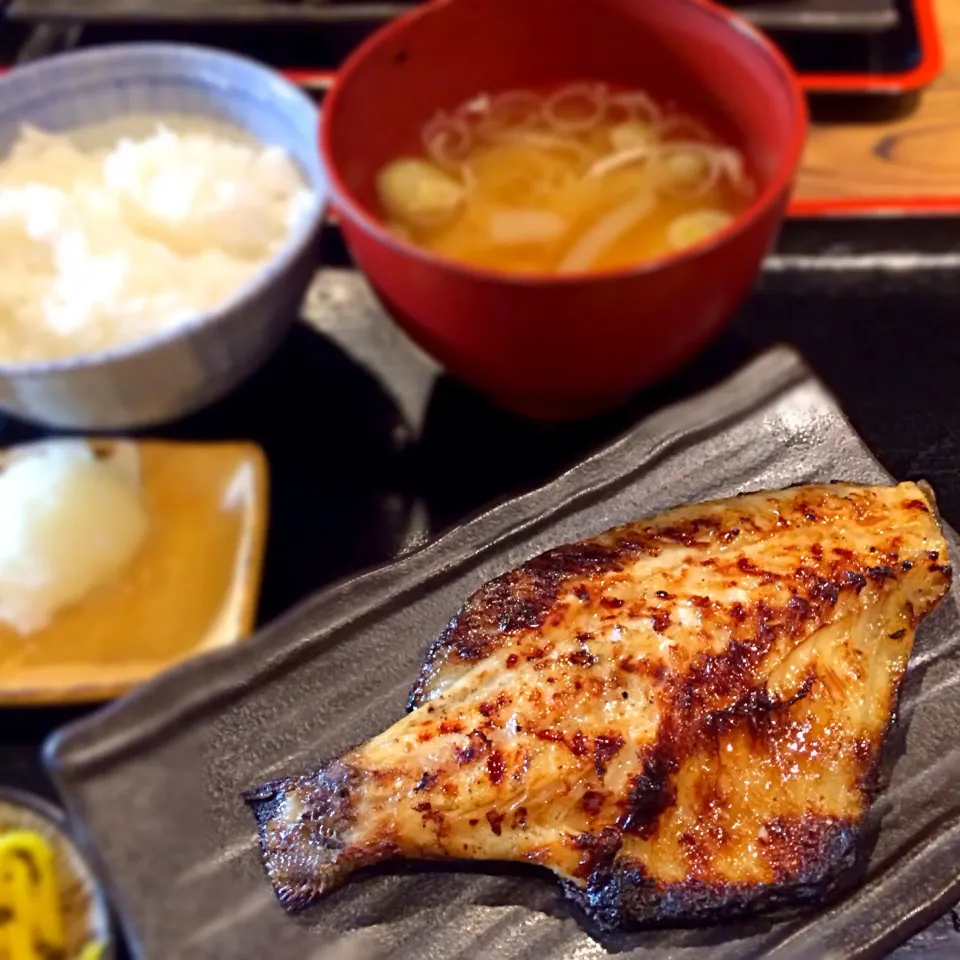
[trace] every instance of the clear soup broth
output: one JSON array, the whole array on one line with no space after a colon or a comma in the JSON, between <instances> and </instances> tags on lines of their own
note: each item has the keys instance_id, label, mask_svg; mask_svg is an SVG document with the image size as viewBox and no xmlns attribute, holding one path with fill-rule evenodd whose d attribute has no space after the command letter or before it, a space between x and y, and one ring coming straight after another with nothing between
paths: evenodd
<instances>
[{"instance_id":1,"label":"clear soup broth","mask_svg":"<svg viewBox=\"0 0 960 960\"><path fill-rule=\"evenodd\" d=\"M739 150L720 141L698 118L673 110L639 90L614 90L600 82L583 82L543 91L517 90L493 95L481 94L451 112L439 111L422 129L422 155L396 158L378 172L377 189L385 220L396 234L437 254L477 266L521 273L570 274L631 266L696 244L728 226L748 206L756 191Z\"/></svg>"}]
</instances>

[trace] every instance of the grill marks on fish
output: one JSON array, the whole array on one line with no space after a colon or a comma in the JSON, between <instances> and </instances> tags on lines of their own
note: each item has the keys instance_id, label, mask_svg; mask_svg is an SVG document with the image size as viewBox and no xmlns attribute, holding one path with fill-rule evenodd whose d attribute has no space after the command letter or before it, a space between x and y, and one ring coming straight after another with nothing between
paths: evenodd
<instances>
[{"instance_id":1,"label":"grill marks on fish","mask_svg":"<svg viewBox=\"0 0 960 960\"><path fill-rule=\"evenodd\" d=\"M247 797L257 810L265 864L280 898L289 907L301 907L333 888L357 867L391 857L509 859L543 864L563 878L565 890L602 924L728 915L821 895L851 860L917 625L950 587L946 546L926 494L919 486L863 487L836 484L757 494L682 508L550 551L491 581L470 598L433 645L412 695L408 717L315 774L267 784Z\"/></svg>"}]
</instances>

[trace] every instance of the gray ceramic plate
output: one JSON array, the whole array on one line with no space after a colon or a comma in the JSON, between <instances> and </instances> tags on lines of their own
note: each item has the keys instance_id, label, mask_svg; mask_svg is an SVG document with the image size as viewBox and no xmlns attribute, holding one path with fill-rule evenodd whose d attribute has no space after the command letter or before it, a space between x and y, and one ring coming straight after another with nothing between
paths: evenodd
<instances>
[{"instance_id":1,"label":"gray ceramic plate","mask_svg":"<svg viewBox=\"0 0 960 960\"><path fill-rule=\"evenodd\" d=\"M324 958L592 960L614 950L634 960L705 960L878 958L931 921L960 896L960 761L956 732L960 727L960 621L955 600L947 600L923 626L904 691L901 726L890 747L890 785L873 810L874 839L863 885L846 901L818 915L716 928L647 932L599 944L570 916L550 878L505 867L388 871L352 882L303 918L291 919L279 908L261 870L252 817L239 798L240 791L273 776L301 772L397 720L428 644L467 595L488 579L544 549L681 502L815 480L884 481L888 479L828 395L792 353L774 350L718 389L653 416L623 438L547 486L493 509L413 554L319 595L239 649L198 660L162 677L113 707L61 733L48 749L48 761L90 854L97 859L137 954L152 960L318 960Z\"/></svg>"}]
</instances>

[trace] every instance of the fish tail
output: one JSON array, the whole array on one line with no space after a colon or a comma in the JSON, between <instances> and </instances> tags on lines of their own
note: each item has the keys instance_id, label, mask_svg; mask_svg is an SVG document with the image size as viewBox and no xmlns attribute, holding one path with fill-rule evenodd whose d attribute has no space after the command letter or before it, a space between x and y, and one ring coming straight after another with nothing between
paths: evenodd
<instances>
[{"instance_id":1,"label":"fish tail","mask_svg":"<svg viewBox=\"0 0 960 960\"><path fill-rule=\"evenodd\" d=\"M353 835L357 819L355 813L364 773L336 759L314 773L304 776L271 781L243 794L243 798L252 809L257 820L263 861L279 901L290 912L303 910L340 885L354 870L390 856L390 852L380 845L356 844Z\"/></svg>"}]
</instances>

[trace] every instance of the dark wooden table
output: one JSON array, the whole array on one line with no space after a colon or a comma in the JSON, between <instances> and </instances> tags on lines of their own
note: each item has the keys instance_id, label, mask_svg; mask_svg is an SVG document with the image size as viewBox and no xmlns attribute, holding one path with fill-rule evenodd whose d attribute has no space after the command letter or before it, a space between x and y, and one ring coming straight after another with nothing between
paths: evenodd
<instances>
[{"instance_id":1,"label":"dark wooden table","mask_svg":"<svg viewBox=\"0 0 960 960\"><path fill-rule=\"evenodd\" d=\"M387 559L449 526L493 499L513 494L547 479L654 408L714 383L763 347L784 341L795 345L840 399L856 427L894 476L928 479L935 487L946 519L960 525L960 233L951 221L790 223L754 294L728 332L691 365L668 382L644 393L628 408L587 424L546 428L515 420L443 376L373 309L365 289L348 269L328 270L309 302L309 312L322 334L304 324L295 329L274 360L237 394L210 410L162 432L174 437L250 437L264 444L273 475L273 512L260 619L269 620L301 597L339 577ZM0 710L0 782L53 796L38 754L50 730L82 714L82 710ZM960 956L956 918L948 915L894 956L941 960ZM35 436L28 426L0 423L0 445ZM330 232L327 261L347 266L338 236Z\"/></svg>"}]
</instances>

